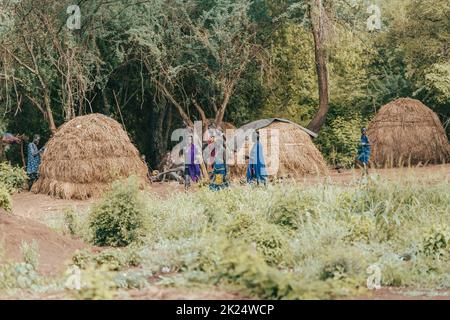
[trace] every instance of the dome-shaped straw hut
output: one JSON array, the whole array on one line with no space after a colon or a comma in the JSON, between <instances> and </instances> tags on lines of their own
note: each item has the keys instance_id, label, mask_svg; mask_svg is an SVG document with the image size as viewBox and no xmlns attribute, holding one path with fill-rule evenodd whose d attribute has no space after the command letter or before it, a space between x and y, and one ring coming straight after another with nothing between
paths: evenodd
<instances>
[{"instance_id":1,"label":"dome-shaped straw hut","mask_svg":"<svg viewBox=\"0 0 450 320\"><path fill-rule=\"evenodd\" d=\"M48 142L42 157L40 168L40 177L33 186L32 191L36 193L48 194L55 197L70 199L85 199L101 195L110 185L115 180L135 175L143 185L147 178L147 168L141 159L138 151L120 124L111 118L100 114L85 115L73 119L61 126L53 137Z\"/></svg>"},{"instance_id":2,"label":"dome-shaped straw hut","mask_svg":"<svg viewBox=\"0 0 450 320\"><path fill-rule=\"evenodd\" d=\"M371 161L377 166L389 167L398 166L448 162L450 159L450 149L447 137L444 129L437 115L420 101L408 98L402 98L389 103L382 107L370 124L367 132L372 148L372 152Z\"/></svg>"},{"instance_id":3,"label":"dome-shaped straw hut","mask_svg":"<svg viewBox=\"0 0 450 320\"><path fill-rule=\"evenodd\" d=\"M323 156L312 141L312 137L318 136L311 131L295 123L285 119L277 118L271 118L255 121L244 126L239 129L246 131L251 129L260 131L260 137L267 136L267 144L264 151L266 164L268 168L268 174L276 178L299 178L308 175L315 175L327 173L327 166ZM277 166L273 166L270 160L273 151L278 150L278 170L275 170ZM241 165L231 169L232 174L245 174L245 166ZM250 146L246 145L236 146L237 150L240 148L245 148L245 154L249 153ZM272 139L272 133L276 131L278 134L278 139Z\"/></svg>"}]
</instances>

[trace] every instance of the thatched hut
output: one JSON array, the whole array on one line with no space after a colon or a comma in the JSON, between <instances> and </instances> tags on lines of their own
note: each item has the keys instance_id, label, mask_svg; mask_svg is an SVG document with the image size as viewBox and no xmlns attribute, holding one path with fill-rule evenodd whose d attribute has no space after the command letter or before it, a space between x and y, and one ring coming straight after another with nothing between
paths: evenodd
<instances>
[{"instance_id":1,"label":"thatched hut","mask_svg":"<svg viewBox=\"0 0 450 320\"><path fill-rule=\"evenodd\" d=\"M147 167L140 158L138 151L120 124L111 118L100 114L91 114L84 116L77 117L61 126L47 144L43 155L40 170L40 177L33 186L32 191L36 193L42 193L65 199L84 199L101 195L110 185L114 180L135 175L144 184L147 176Z\"/></svg>"},{"instance_id":2,"label":"thatched hut","mask_svg":"<svg viewBox=\"0 0 450 320\"><path fill-rule=\"evenodd\" d=\"M264 134L267 138L267 143L265 152L268 171L269 175L276 178L299 178L308 175L326 174L327 170L327 165L322 155L312 141L317 135L311 131L295 123L285 119L277 118L272 118L255 121L244 126L239 129L246 131L251 129L260 131L261 138ZM270 153L274 150L278 150L278 170L275 171L270 168L275 168L270 161ZM243 165L231 169L231 173L237 173L242 174L246 171ZM278 139L271 139L271 134L276 129L278 133ZM245 154L249 153L249 145L241 145L236 148L245 148Z\"/></svg>"},{"instance_id":3,"label":"thatched hut","mask_svg":"<svg viewBox=\"0 0 450 320\"><path fill-rule=\"evenodd\" d=\"M368 136L372 146L372 152L371 161L377 166L382 166L387 167L433 163L441 163L450 161L450 149L447 137L444 129L437 115L420 101L408 98L403 98L394 101L382 107L370 124L368 128Z\"/></svg>"}]
</instances>

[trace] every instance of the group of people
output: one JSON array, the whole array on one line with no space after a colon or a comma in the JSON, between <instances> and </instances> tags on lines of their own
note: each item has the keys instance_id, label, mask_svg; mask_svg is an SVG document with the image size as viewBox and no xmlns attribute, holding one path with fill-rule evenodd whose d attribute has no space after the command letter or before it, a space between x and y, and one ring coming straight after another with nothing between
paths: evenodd
<instances>
[{"instance_id":1,"label":"group of people","mask_svg":"<svg viewBox=\"0 0 450 320\"><path fill-rule=\"evenodd\" d=\"M189 137L189 141L185 153L185 162L184 179L187 187L192 183L197 183L202 179L203 173L206 170L209 177L209 189L216 191L229 187L228 172L228 168L225 156L225 137L219 128L214 136L213 134L208 141L208 145L211 151L207 167L201 159L202 150L198 150L196 145L192 136ZM256 139L249 156L246 157L247 163L246 180L248 184L261 184L266 185L268 176L265 163L263 146L260 141L259 133L257 130L256 135ZM206 167L202 171L202 166Z\"/></svg>"},{"instance_id":2,"label":"group of people","mask_svg":"<svg viewBox=\"0 0 450 320\"><path fill-rule=\"evenodd\" d=\"M266 166L263 146L260 140L259 131L256 131L256 139L249 156L245 157L248 161L246 173L246 180L248 184L266 185L268 176ZM200 181L202 176L201 166L203 163L198 158L201 152L196 147L192 137L191 136L186 153L187 159L185 162L185 179L187 186L192 182L196 183ZM222 160L224 157L217 157L215 149L211 154L214 159L209 172L210 182L209 186L211 190L220 190L229 186L227 175L227 167L226 162ZM368 171L371 152L371 145L368 137L366 128L362 128L360 141L357 159L363 169L363 175L368 175ZM215 143L215 137L212 137L208 144Z\"/></svg>"}]
</instances>

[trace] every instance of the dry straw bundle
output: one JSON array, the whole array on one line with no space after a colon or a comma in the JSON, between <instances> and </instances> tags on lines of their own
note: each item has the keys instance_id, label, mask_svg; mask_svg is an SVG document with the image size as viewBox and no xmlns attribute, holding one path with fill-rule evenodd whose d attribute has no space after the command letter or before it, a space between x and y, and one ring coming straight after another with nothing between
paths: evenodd
<instances>
[{"instance_id":1,"label":"dry straw bundle","mask_svg":"<svg viewBox=\"0 0 450 320\"><path fill-rule=\"evenodd\" d=\"M36 193L42 193L65 199L85 199L101 195L115 179L136 175L144 184L147 176L147 167L140 159L138 150L131 142L127 134L119 123L109 117L99 114L91 114L78 117L62 125L52 139L47 143L40 168L40 177L31 190Z\"/></svg>"},{"instance_id":2,"label":"dry straw bundle","mask_svg":"<svg viewBox=\"0 0 450 320\"><path fill-rule=\"evenodd\" d=\"M270 134L270 130L278 130L279 136L278 144L279 154L279 168L278 172L269 172L269 174L279 177L290 177L297 178L309 175L325 174L327 171L326 163L323 156L314 144L309 134L300 129L296 124L276 121L260 131L262 135L264 130L266 130L268 135ZM272 141L268 139L268 147L269 151L272 147Z\"/></svg>"},{"instance_id":3,"label":"dry straw bundle","mask_svg":"<svg viewBox=\"0 0 450 320\"><path fill-rule=\"evenodd\" d=\"M275 178L300 178L309 175L327 174L327 166L323 156L312 141L311 136L303 129L299 125L283 119L265 119L246 125L240 129L246 130L250 128L259 130L262 140L265 135L267 138L267 144L264 149L266 164L269 169L268 174ZM274 167L270 161L270 157L272 150L279 150L278 164L278 170L274 171L269 168ZM230 169L233 176L245 174L245 166L240 165ZM278 130L278 143L275 139L271 139L271 135L274 130ZM247 144L240 147L245 149L245 154L249 154L250 148Z\"/></svg>"},{"instance_id":4,"label":"dry straw bundle","mask_svg":"<svg viewBox=\"0 0 450 320\"><path fill-rule=\"evenodd\" d=\"M368 130L368 136L372 146L372 152L371 161L377 166L390 167L434 163L441 163L450 161L450 148L445 131L437 115L420 101L408 98L403 98L394 101L382 107L370 124Z\"/></svg>"}]
</instances>

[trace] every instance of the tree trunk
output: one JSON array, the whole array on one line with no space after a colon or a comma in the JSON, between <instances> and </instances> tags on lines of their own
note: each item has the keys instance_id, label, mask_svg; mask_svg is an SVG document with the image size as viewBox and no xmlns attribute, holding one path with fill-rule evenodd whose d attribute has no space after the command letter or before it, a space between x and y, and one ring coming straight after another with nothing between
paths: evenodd
<instances>
[{"instance_id":1,"label":"tree trunk","mask_svg":"<svg viewBox=\"0 0 450 320\"><path fill-rule=\"evenodd\" d=\"M224 99L221 106L217 112L215 118L215 123L217 127L221 127L225 113L227 107L230 100L231 94L231 93L233 90L233 84L228 91L224 95Z\"/></svg>"},{"instance_id":2,"label":"tree trunk","mask_svg":"<svg viewBox=\"0 0 450 320\"><path fill-rule=\"evenodd\" d=\"M50 99L48 93L44 93L44 100L45 108L47 116L47 120L49 124L50 132L51 130L52 134L53 136L55 134L57 130L54 120L50 103Z\"/></svg>"},{"instance_id":3,"label":"tree trunk","mask_svg":"<svg viewBox=\"0 0 450 320\"><path fill-rule=\"evenodd\" d=\"M322 8L319 6L319 19L314 19L313 14L311 16L312 25L311 30L313 34L315 54L315 59L318 83L319 99L319 109L316 114L307 127L309 129L314 132L319 132L326 119L327 114L329 110L329 92L328 81L327 58L326 50L323 41L322 27L321 22Z\"/></svg>"}]
</instances>

